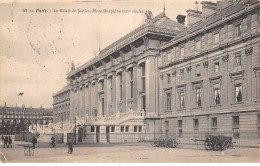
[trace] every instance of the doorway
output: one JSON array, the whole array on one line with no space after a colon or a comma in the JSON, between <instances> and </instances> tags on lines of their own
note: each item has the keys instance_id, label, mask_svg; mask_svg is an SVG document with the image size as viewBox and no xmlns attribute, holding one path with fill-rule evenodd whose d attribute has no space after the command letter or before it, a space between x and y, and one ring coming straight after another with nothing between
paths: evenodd
<instances>
[{"instance_id":1,"label":"doorway","mask_svg":"<svg viewBox=\"0 0 260 166\"><path fill-rule=\"evenodd\" d=\"M100 141L100 126L96 126L96 142L99 143Z\"/></svg>"},{"instance_id":2,"label":"doorway","mask_svg":"<svg viewBox=\"0 0 260 166\"><path fill-rule=\"evenodd\" d=\"M110 127L108 125L106 128L106 139L109 144L110 141Z\"/></svg>"}]
</instances>

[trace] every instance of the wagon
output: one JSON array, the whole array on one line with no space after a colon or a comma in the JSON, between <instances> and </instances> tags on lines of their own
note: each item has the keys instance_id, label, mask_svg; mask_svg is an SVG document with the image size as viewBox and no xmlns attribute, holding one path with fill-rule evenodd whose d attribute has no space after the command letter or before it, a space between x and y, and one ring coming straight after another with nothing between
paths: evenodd
<instances>
[{"instance_id":1,"label":"wagon","mask_svg":"<svg viewBox=\"0 0 260 166\"><path fill-rule=\"evenodd\" d=\"M233 148L233 146L232 137L223 136L221 135L217 136L211 135L206 135L206 139L204 143L204 145L206 150L224 150L229 148Z\"/></svg>"},{"instance_id":2,"label":"wagon","mask_svg":"<svg viewBox=\"0 0 260 166\"><path fill-rule=\"evenodd\" d=\"M206 135L206 139L204 140L194 140L197 141L202 141L204 142L204 146L206 150L212 150L217 151L221 150L219 151L225 150L229 148L233 148L233 146L232 137L229 137L221 135L216 136L212 135Z\"/></svg>"}]
</instances>

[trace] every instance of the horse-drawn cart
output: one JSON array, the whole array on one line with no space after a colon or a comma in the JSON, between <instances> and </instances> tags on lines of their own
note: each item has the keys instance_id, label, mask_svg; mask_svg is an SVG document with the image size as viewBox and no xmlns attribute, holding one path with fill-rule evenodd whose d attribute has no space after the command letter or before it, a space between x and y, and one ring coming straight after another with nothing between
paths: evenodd
<instances>
[{"instance_id":1,"label":"horse-drawn cart","mask_svg":"<svg viewBox=\"0 0 260 166\"><path fill-rule=\"evenodd\" d=\"M216 136L212 135L206 135L206 140L199 140L195 139L195 141L202 141L204 142L204 146L206 150L210 150L219 151L219 150L221 151L229 148L233 148L233 146L232 137L229 137L221 135Z\"/></svg>"}]
</instances>

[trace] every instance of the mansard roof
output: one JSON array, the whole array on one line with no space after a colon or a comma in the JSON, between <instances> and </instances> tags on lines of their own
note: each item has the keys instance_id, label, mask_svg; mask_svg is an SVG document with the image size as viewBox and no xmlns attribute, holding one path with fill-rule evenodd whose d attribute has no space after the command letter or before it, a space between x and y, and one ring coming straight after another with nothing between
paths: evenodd
<instances>
[{"instance_id":1,"label":"mansard roof","mask_svg":"<svg viewBox=\"0 0 260 166\"><path fill-rule=\"evenodd\" d=\"M214 24L220 21L224 18L226 18L240 11L241 11L247 7L245 3L236 3L238 4L233 4L229 6L228 6L224 9L220 10L214 14L194 24L189 27L186 28L182 31L178 33L177 34L176 36L167 43L165 45L161 46L161 49L165 49L170 46L182 41L185 40L190 37L189 35L196 32L196 31L204 29L204 30L208 30L207 27L209 27ZM256 4L254 3L255 4L250 4L252 5ZM183 39L183 40L181 39L182 37ZM257 3L259 3L258 1Z\"/></svg>"},{"instance_id":2,"label":"mansard roof","mask_svg":"<svg viewBox=\"0 0 260 166\"><path fill-rule=\"evenodd\" d=\"M155 17L148 23L146 23L137 28L121 38L113 43L102 50L100 51L99 55L86 63L77 68L69 73L68 74L68 78L93 64L94 63L117 51L127 45L147 34L150 33L157 33L162 34L173 37L176 33L184 29L185 27L184 25L177 23L177 22L170 19L163 13L161 13Z\"/></svg>"},{"instance_id":3,"label":"mansard roof","mask_svg":"<svg viewBox=\"0 0 260 166\"><path fill-rule=\"evenodd\" d=\"M53 94L53 97L57 96L65 92L70 90L70 86L68 85L66 86L65 86L60 90L57 92Z\"/></svg>"}]
</instances>

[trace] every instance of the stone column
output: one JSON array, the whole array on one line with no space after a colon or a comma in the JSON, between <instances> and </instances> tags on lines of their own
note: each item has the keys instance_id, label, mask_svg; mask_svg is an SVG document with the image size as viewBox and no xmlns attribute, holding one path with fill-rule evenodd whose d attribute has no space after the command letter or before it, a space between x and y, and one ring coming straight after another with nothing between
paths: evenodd
<instances>
[{"instance_id":1,"label":"stone column","mask_svg":"<svg viewBox=\"0 0 260 166\"><path fill-rule=\"evenodd\" d=\"M117 107L116 102L117 104L116 100L117 102L116 93L116 73L114 70L112 73L112 86L111 84L112 88L112 93L111 91L112 95L112 99L111 99L113 115L117 113Z\"/></svg>"},{"instance_id":2,"label":"stone column","mask_svg":"<svg viewBox=\"0 0 260 166\"><path fill-rule=\"evenodd\" d=\"M133 106L132 110L134 111L138 111L138 104L139 106L138 98L138 94L139 92L137 82L137 64L135 61L133 64Z\"/></svg>"},{"instance_id":3,"label":"stone column","mask_svg":"<svg viewBox=\"0 0 260 166\"><path fill-rule=\"evenodd\" d=\"M127 96L126 98L126 91L127 93L126 88L126 69L124 66L122 69L122 112L127 112L128 110L126 107L126 100Z\"/></svg>"},{"instance_id":4,"label":"stone column","mask_svg":"<svg viewBox=\"0 0 260 166\"><path fill-rule=\"evenodd\" d=\"M105 116L108 116L109 114L109 110L108 95L108 79L106 75L104 77L104 112Z\"/></svg>"},{"instance_id":5,"label":"stone column","mask_svg":"<svg viewBox=\"0 0 260 166\"><path fill-rule=\"evenodd\" d=\"M156 67L155 66L155 59L157 59L153 56L148 56L145 63L145 83L146 87L145 91L146 101L146 114L156 114L156 105L155 86L156 86L155 82L156 82L155 78L155 74L157 71Z\"/></svg>"}]
</instances>

